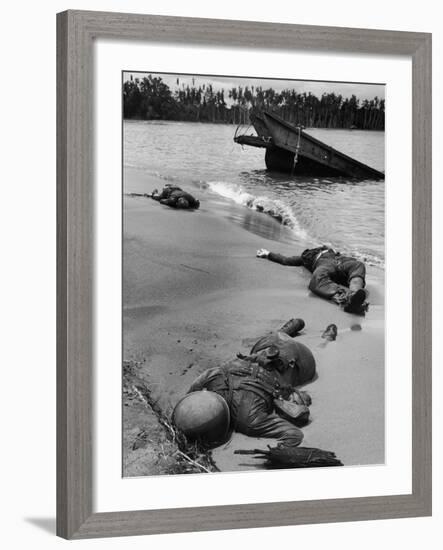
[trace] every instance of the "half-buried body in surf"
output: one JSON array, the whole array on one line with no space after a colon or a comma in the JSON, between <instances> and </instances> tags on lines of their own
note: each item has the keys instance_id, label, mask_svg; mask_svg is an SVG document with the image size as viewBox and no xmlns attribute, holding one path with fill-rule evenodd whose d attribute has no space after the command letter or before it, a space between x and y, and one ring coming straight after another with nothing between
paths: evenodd
<instances>
[{"instance_id":1,"label":"half-buried body in surf","mask_svg":"<svg viewBox=\"0 0 443 550\"><path fill-rule=\"evenodd\" d=\"M171 184L166 184L160 194L156 188L150 196L150 197L164 205L174 208L181 209L198 209L200 205L200 201L179 187Z\"/></svg>"}]
</instances>

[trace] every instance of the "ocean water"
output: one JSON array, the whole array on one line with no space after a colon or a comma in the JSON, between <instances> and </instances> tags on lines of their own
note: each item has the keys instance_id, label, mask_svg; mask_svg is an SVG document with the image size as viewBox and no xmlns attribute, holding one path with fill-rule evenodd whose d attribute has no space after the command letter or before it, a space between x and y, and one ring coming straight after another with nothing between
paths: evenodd
<instances>
[{"instance_id":1,"label":"ocean water","mask_svg":"<svg viewBox=\"0 0 443 550\"><path fill-rule=\"evenodd\" d=\"M384 265L385 209L385 181L355 181L345 178L318 178L294 176L268 172L265 167L264 149L240 146L233 141L236 126L204 123L124 121L124 167L137 169L183 186L203 200L202 194L209 193L248 209L260 208L279 215L289 235L310 245L326 244L346 253L355 255L374 265ZM354 158L379 170L384 171L384 132L351 130L307 129L313 136ZM233 221L239 221L237 216L233 215Z\"/></svg>"}]
</instances>

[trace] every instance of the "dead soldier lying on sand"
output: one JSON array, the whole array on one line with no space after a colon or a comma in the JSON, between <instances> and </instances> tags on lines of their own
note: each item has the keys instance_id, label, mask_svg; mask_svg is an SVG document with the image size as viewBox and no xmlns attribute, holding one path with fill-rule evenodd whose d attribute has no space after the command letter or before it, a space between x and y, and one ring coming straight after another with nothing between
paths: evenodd
<instances>
[{"instance_id":1,"label":"dead soldier lying on sand","mask_svg":"<svg viewBox=\"0 0 443 550\"><path fill-rule=\"evenodd\" d=\"M152 199L158 201L162 204L173 208L182 209L198 209L200 205L200 201L196 199L189 193L177 186L170 184L166 184L160 194L156 188L150 195Z\"/></svg>"},{"instance_id":2,"label":"dead soldier lying on sand","mask_svg":"<svg viewBox=\"0 0 443 550\"><path fill-rule=\"evenodd\" d=\"M342 307L345 312L363 315L368 310L367 293L364 289L366 273L365 264L355 258L343 255L325 246L304 250L300 256L286 256L271 252L263 248L257 251L257 257L265 258L277 263L288 266L303 266L313 274L308 287L312 292L323 298L333 301Z\"/></svg>"},{"instance_id":3,"label":"dead soldier lying on sand","mask_svg":"<svg viewBox=\"0 0 443 550\"><path fill-rule=\"evenodd\" d=\"M275 467L294 467L335 466L343 465L333 453L317 449L298 447L303 439L303 432L299 429L308 421L311 399L307 392L296 388L316 378L316 366L314 357L308 347L293 338L304 326L302 319L292 319L277 331L262 337L253 346L249 356L238 354L236 358L219 367L211 368L203 372L192 384L187 395L178 402L173 413L173 422L188 438L198 440L207 445L214 446L227 440L232 430L248 436L274 438L278 440L277 446L264 454Z\"/></svg>"},{"instance_id":4,"label":"dead soldier lying on sand","mask_svg":"<svg viewBox=\"0 0 443 550\"><path fill-rule=\"evenodd\" d=\"M158 189L154 189L152 193L128 193L128 196L137 197L150 198L159 202L163 205L178 209L197 210L200 206L200 201L186 191L175 185L170 184L166 184L160 193Z\"/></svg>"}]
</instances>

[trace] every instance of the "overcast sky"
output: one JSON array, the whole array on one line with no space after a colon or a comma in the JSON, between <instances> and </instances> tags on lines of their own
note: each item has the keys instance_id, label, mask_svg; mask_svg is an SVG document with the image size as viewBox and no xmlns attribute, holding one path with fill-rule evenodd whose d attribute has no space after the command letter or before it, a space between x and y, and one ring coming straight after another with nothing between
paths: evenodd
<instances>
[{"instance_id":1,"label":"overcast sky","mask_svg":"<svg viewBox=\"0 0 443 550\"><path fill-rule=\"evenodd\" d=\"M195 86L211 83L215 91L222 89L226 92L233 87L243 86L254 87L260 86L264 89L271 87L276 91L280 91L284 89L294 89L297 93L310 92L319 97L324 93L331 93L340 94L344 97L349 97L354 94L358 98L362 100L367 99L372 99L376 96L381 99L385 99L385 84L353 83L292 80L283 80L214 76L199 76L141 72L123 72L124 80L128 80L131 74L134 78L142 78L150 74L161 78L173 91L177 89L177 77L179 80L179 85L192 86L194 81Z\"/></svg>"}]
</instances>

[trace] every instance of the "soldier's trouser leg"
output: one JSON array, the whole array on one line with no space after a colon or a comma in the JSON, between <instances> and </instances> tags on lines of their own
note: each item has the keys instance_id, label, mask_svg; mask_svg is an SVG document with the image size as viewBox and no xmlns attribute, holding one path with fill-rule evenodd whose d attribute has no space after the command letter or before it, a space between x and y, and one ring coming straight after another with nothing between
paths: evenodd
<instances>
[{"instance_id":1,"label":"soldier's trouser leg","mask_svg":"<svg viewBox=\"0 0 443 550\"><path fill-rule=\"evenodd\" d=\"M365 283L363 279L361 277L357 276L350 279L349 284L349 289L354 292L365 287Z\"/></svg>"},{"instance_id":2,"label":"soldier's trouser leg","mask_svg":"<svg viewBox=\"0 0 443 550\"><path fill-rule=\"evenodd\" d=\"M242 394L238 404L235 416L234 425L235 430L248 436L274 438L278 440L278 445L290 447L299 445L303 439L303 432L295 426L275 413L269 411L266 401L252 392L240 390Z\"/></svg>"},{"instance_id":3,"label":"soldier's trouser leg","mask_svg":"<svg viewBox=\"0 0 443 550\"><path fill-rule=\"evenodd\" d=\"M324 264L317 267L313 273L309 285L309 289L314 293L321 297L328 299L333 299L335 295L340 294L346 295L349 291L349 288L341 284L339 284L334 280L338 274L336 265L332 262L329 264Z\"/></svg>"},{"instance_id":4,"label":"soldier's trouser leg","mask_svg":"<svg viewBox=\"0 0 443 550\"><path fill-rule=\"evenodd\" d=\"M348 285L352 292L365 287L366 269L364 263L353 258L345 257L341 257L338 262L337 272L340 279L343 283Z\"/></svg>"}]
</instances>

